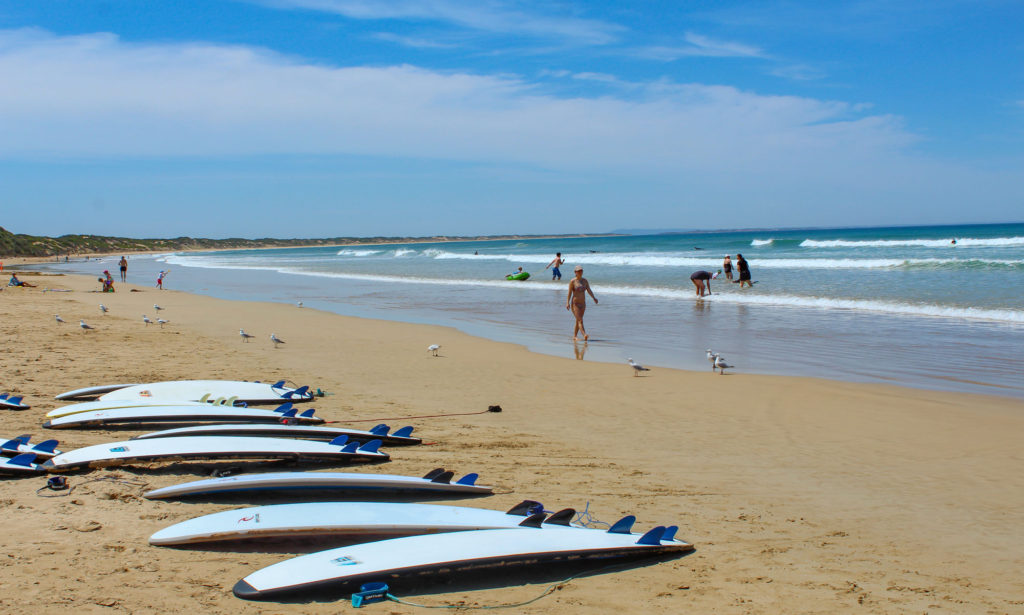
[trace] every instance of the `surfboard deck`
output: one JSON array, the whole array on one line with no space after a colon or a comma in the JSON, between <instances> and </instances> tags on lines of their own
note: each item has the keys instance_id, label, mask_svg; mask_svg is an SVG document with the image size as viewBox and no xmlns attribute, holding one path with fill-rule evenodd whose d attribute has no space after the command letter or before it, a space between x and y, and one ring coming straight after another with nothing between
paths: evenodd
<instances>
[{"instance_id":1,"label":"surfboard deck","mask_svg":"<svg viewBox=\"0 0 1024 615\"><path fill-rule=\"evenodd\" d=\"M263 422L274 423L287 419L306 424L322 423L323 419L313 415L313 409L308 409L299 414L289 403L273 410L200 404L179 406L138 406L81 412L54 418L43 423L43 427L50 429L85 428L118 424L170 423L174 424L185 423Z\"/></svg>"},{"instance_id":2,"label":"surfboard deck","mask_svg":"<svg viewBox=\"0 0 1024 615\"><path fill-rule=\"evenodd\" d=\"M361 446L353 442L342 446L314 441L251 437L205 437L197 436L143 440L135 440L107 443L81 448L58 455L41 464L47 471L58 472L150 461L172 461L202 459L286 459L320 461L374 460L383 461L390 459L388 454L378 450L379 441L373 441Z\"/></svg>"},{"instance_id":3,"label":"surfboard deck","mask_svg":"<svg viewBox=\"0 0 1024 615\"><path fill-rule=\"evenodd\" d=\"M132 439L143 439L184 436L215 436L220 435L243 436L241 435L268 437L291 438L331 441L344 434L349 440L364 442L379 438L386 446L420 444L422 439L409 436L396 435L400 433L412 433L412 427L390 433L387 425L382 424L370 431L345 428L309 425L267 424L240 424L206 425L169 429L140 435Z\"/></svg>"},{"instance_id":4,"label":"surfboard deck","mask_svg":"<svg viewBox=\"0 0 1024 615\"><path fill-rule=\"evenodd\" d=\"M240 401L251 403L305 402L313 399L313 395L306 386L295 389L284 386L283 382L274 383L210 380L186 380L140 384L115 390L100 396L99 401L165 399L185 401L199 401L205 394L211 398L222 397L226 398L235 397Z\"/></svg>"},{"instance_id":5,"label":"surfboard deck","mask_svg":"<svg viewBox=\"0 0 1024 615\"><path fill-rule=\"evenodd\" d=\"M277 472L228 476L188 482L157 489L143 494L147 499L167 499L253 491L279 491L297 489L323 490L364 493L371 491L394 492L446 493L466 495L490 495L494 487L476 484L477 474L471 473L453 482L454 473L438 468L421 477L385 474L322 472Z\"/></svg>"},{"instance_id":6,"label":"surfboard deck","mask_svg":"<svg viewBox=\"0 0 1024 615\"><path fill-rule=\"evenodd\" d=\"M649 557L674 552L682 553L693 550L693 545L671 538L675 531L659 526L642 535L578 528L544 528L492 529L406 537L331 549L294 558L261 569L240 580L232 589L237 597L253 600L266 600L325 590L348 593L357 590L362 583L386 580L389 586L400 591L403 581L418 580L432 574L455 574L492 569L506 570L513 566L548 565L553 562L590 561L601 564L615 558Z\"/></svg>"},{"instance_id":7,"label":"surfboard deck","mask_svg":"<svg viewBox=\"0 0 1024 615\"><path fill-rule=\"evenodd\" d=\"M123 384L114 384L91 386L64 392L56 396L55 399L60 400L69 400L93 398L116 390L133 386L137 386L138 383L125 383Z\"/></svg>"}]
</instances>

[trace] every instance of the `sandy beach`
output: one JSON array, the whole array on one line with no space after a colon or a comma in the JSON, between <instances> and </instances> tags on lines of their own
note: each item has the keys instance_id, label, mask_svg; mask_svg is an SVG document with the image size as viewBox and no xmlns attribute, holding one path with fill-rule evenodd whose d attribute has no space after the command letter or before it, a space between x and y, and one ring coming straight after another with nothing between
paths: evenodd
<instances>
[{"instance_id":1,"label":"sandy beach","mask_svg":"<svg viewBox=\"0 0 1024 615\"><path fill-rule=\"evenodd\" d=\"M697 550L682 558L574 580L517 613L837 613L1024 613L1024 454L1024 405L1018 400L801 378L656 369L634 378L628 366L550 357L444 328L350 318L284 304L237 302L119 283L117 294L97 294L95 277L18 275L38 288L6 288L0 294L0 329L8 344L0 359L0 390L26 396L30 411L3 411L6 437L31 432L34 440L57 437L63 450L128 438L136 431L45 431L40 427L58 392L95 384L183 379L292 380L330 393L313 404L323 417L364 429L378 422L413 426L429 445L390 449L392 462L357 470L420 475L441 465L458 473L479 472L482 483L496 486L494 497L446 502L501 510L530 497L553 509L586 506L602 522L635 513L639 529L674 523ZM75 612L335 613L348 603L252 604L233 597L231 585L250 572L287 557L281 553L161 549L148 546L147 536L171 523L248 503L159 502L138 497L145 490L208 476L215 467L280 468L280 464L149 464L74 474L69 497L43 498L45 478L0 479L0 506L7 528L0 586L0 612ZM529 600L542 592L549 582L522 583L514 575L488 589L444 591L409 598L427 604L495 605ZM155 302L164 307L165 328L143 325ZM370 606L378 612L411 613L423 610L393 603ZM250 344L241 344L238 327L257 335ZM268 339L271 331L288 343L276 350ZM443 345L437 359L425 351L429 344ZM76 325L81 317L96 328L86 333ZM485 412L496 403L504 412Z\"/></svg>"}]
</instances>

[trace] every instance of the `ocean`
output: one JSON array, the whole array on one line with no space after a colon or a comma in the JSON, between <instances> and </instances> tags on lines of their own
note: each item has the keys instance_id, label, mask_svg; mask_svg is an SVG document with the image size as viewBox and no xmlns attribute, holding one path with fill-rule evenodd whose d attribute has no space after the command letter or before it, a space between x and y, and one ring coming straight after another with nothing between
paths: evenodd
<instances>
[{"instance_id":1,"label":"ocean","mask_svg":"<svg viewBox=\"0 0 1024 615\"><path fill-rule=\"evenodd\" d=\"M450 326L481 337L521 344L537 352L588 360L624 363L628 356L647 366L710 371L704 348L721 352L738 373L794 375L1000 395L1024 398L1024 224L959 226L703 232L599 237L422 243L170 254L130 257L129 281L151 283L159 269L171 268L167 287L234 299L288 302L348 315ZM573 319L564 306L574 265L581 265L600 303L588 306L585 321L591 340L586 344L571 341ZM699 299L688 276L696 270L719 271L724 255L742 253L749 263L755 286L743 289L721 277L711 282L713 295ZM93 274L116 265L115 258L53 266ZM553 281L545 267L559 251L565 259L561 281ZM532 276L525 282L506 282L503 277L520 266ZM708 384L728 387L728 375Z\"/></svg>"}]
</instances>

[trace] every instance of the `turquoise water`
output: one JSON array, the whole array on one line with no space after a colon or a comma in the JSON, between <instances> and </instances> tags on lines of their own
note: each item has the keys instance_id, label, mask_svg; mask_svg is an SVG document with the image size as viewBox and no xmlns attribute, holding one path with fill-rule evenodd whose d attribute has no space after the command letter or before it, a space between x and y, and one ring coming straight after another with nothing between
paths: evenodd
<instances>
[{"instance_id":1,"label":"turquoise water","mask_svg":"<svg viewBox=\"0 0 1024 615\"><path fill-rule=\"evenodd\" d=\"M454 326L476 335L523 344L540 352L616 363L630 356L648 365L711 370L704 358L704 347L720 351L743 372L802 375L1024 397L1024 224L965 226L715 232L593 238L428 243L342 248L313 248L162 255L150 261L135 256L130 273L172 267L171 286L231 298L303 301L306 305L345 314ZM566 289L574 265L581 265L601 304L588 309L586 321L593 340L585 346L571 343L572 319L564 309ZM742 253L749 262L755 286L744 290L721 279L712 282L713 296L697 299L688 275L699 268L717 272L726 254ZM544 268L558 250L567 261L559 283ZM506 282L502 277L520 266L533 275L528 282Z\"/></svg>"}]
</instances>

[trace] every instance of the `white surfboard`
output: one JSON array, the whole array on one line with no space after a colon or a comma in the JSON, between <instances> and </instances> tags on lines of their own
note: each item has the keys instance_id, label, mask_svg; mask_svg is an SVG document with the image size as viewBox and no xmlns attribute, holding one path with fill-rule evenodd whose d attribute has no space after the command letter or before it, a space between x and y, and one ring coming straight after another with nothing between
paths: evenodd
<instances>
[{"instance_id":1,"label":"white surfboard","mask_svg":"<svg viewBox=\"0 0 1024 615\"><path fill-rule=\"evenodd\" d=\"M73 404L54 409L46 414L46 418L55 418L88 411L133 407L174 406L191 406L220 405L233 406L236 400L221 398L211 399L207 398L206 400L190 401L166 400L162 399L154 400L128 400L92 401Z\"/></svg>"},{"instance_id":2,"label":"white surfboard","mask_svg":"<svg viewBox=\"0 0 1024 615\"><path fill-rule=\"evenodd\" d=\"M9 394L5 393L0 396L0 408L19 410L25 410L30 408L31 406L22 402L23 397L19 396L10 396Z\"/></svg>"},{"instance_id":3,"label":"white surfboard","mask_svg":"<svg viewBox=\"0 0 1024 615\"><path fill-rule=\"evenodd\" d=\"M226 398L235 397L240 401L251 403L277 403L285 401L298 402L309 401L314 397L307 386L294 389L285 386L283 380L272 384L255 382L208 380L188 380L151 383L137 385L116 390L100 396L99 401L151 399L166 399L188 401L199 401L205 394L211 398L222 397Z\"/></svg>"},{"instance_id":4,"label":"white surfboard","mask_svg":"<svg viewBox=\"0 0 1024 615\"><path fill-rule=\"evenodd\" d=\"M456 574L460 571L492 569L506 570L515 565L548 565L553 562L592 560L597 567L617 558L633 558L694 550L692 545L674 538L676 528L659 526L640 536L617 524L611 531L570 528L493 529L405 537L332 549L290 559L256 571L238 582L233 589L236 596L247 599L264 600L323 590L350 593L366 582L385 581L394 590L401 591L403 581L418 580L435 573ZM524 523L534 520L542 515L531 516Z\"/></svg>"},{"instance_id":5,"label":"white surfboard","mask_svg":"<svg viewBox=\"0 0 1024 615\"><path fill-rule=\"evenodd\" d=\"M101 385L77 389L65 392L54 397L58 400L68 400L92 398L112 391L137 385L137 383L127 383L123 384L119 384Z\"/></svg>"},{"instance_id":6,"label":"white surfboard","mask_svg":"<svg viewBox=\"0 0 1024 615\"><path fill-rule=\"evenodd\" d=\"M0 474L15 475L25 475L42 473L46 471L38 464L34 463L36 456L34 453L24 453L11 458L0 458Z\"/></svg>"},{"instance_id":7,"label":"white surfboard","mask_svg":"<svg viewBox=\"0 0 1024 615\"><path fill-rule=\"evenodd\" d=\"M155 533L150 537L150 544L161 546L186 545L197 543L254 540L278 538L313 538L342 537L359 541L367 537L391 537L482 529L515 529L534 510L543 510L541 503L526 500L506 512L469 507L408 503L354 502L323 502L271 505L223 511L180 522ZM568 524L575 515L574 509L566 509L554 520Z\"/></svg>"},{"instance_id":8,"label":"white surfboard","mask_svg":"<svg viewBox=\"0 0 1024 615\"><path fill-rule=\"evenodd\" d=\"M253 491L276 491L300 489L321 490L331 490L339 493L404 492L431 494L488 495L493 492L492 486L476 485L477 473L470 473L453 482L454 473L439 467L422 477L383 474L322 472L305 472L299 471L246 474L198 480L157 489L143 494L147 499L163 499L238 493Z\"/></svg>"},{"instance_id":9,"label":"white surfboard","mask_svg":"<svg viewBox=\"0 0 1024 615\"><path fill-rule=\"evenodd\" d=\"M368 431L345 428L292 424L224 424L220 425L204 425L169 429L136 436L132 439L142 439L183 436L205 436L216 435L296 438L329 441L345 435L349 440L365 442L374 439L380 439L385 446L421 444L421 438L410 437L414 428L407 426L389 434L389 426L381 424Z\"/></svg>"},{"instance_id":10,"label":"white surfboard","mask_svg":"<svg viewBox=\"0 0 1024 615\"><path fill-rule=\"evenodd\" d=\"M76 428L89 428L102 425L123 424L166 423L241 422L279 422L283 420L295 421L299 423L322 423L323 419L315 416L312 408L299 412L289 404L285 404L274 410L223 406L201 405L182 406L149 406L116 408L77 413L55 418L44 423L42 427L53 429Z\"/></svg>"},{"instance_id":11,"label":"white surfboard","mask_svg":"<svg viewBox=\"0 0 1024 615\"><path fill-rule=\"evenodd\" d=\"M235 459L256 459L279 458L301 460L370 460L383 461L389 458L387 454L378 450L380 442L376 440L360 446L355 441L344 445L303 440L251 437L181 437L114 442L81 448L55 456L41 465L48 471L59 472L84 468L103 467L141 461L230 458Z\"/></svg>"},{"instance_id":12,"label":"white surfboard","mask_svg":"<svg viewBox=\"0 0 1024 615\"><path fill-rule=\"evenodd\" d=\"M59 444L57 440L53 439L34 444L30 444L30 436L26 433L15 438L6 440L0 443L0 454L7 456L15 456L26 453L34 453L37 459L46 459L62 453L55 448Z\"/></svg>"}]
</instances>

